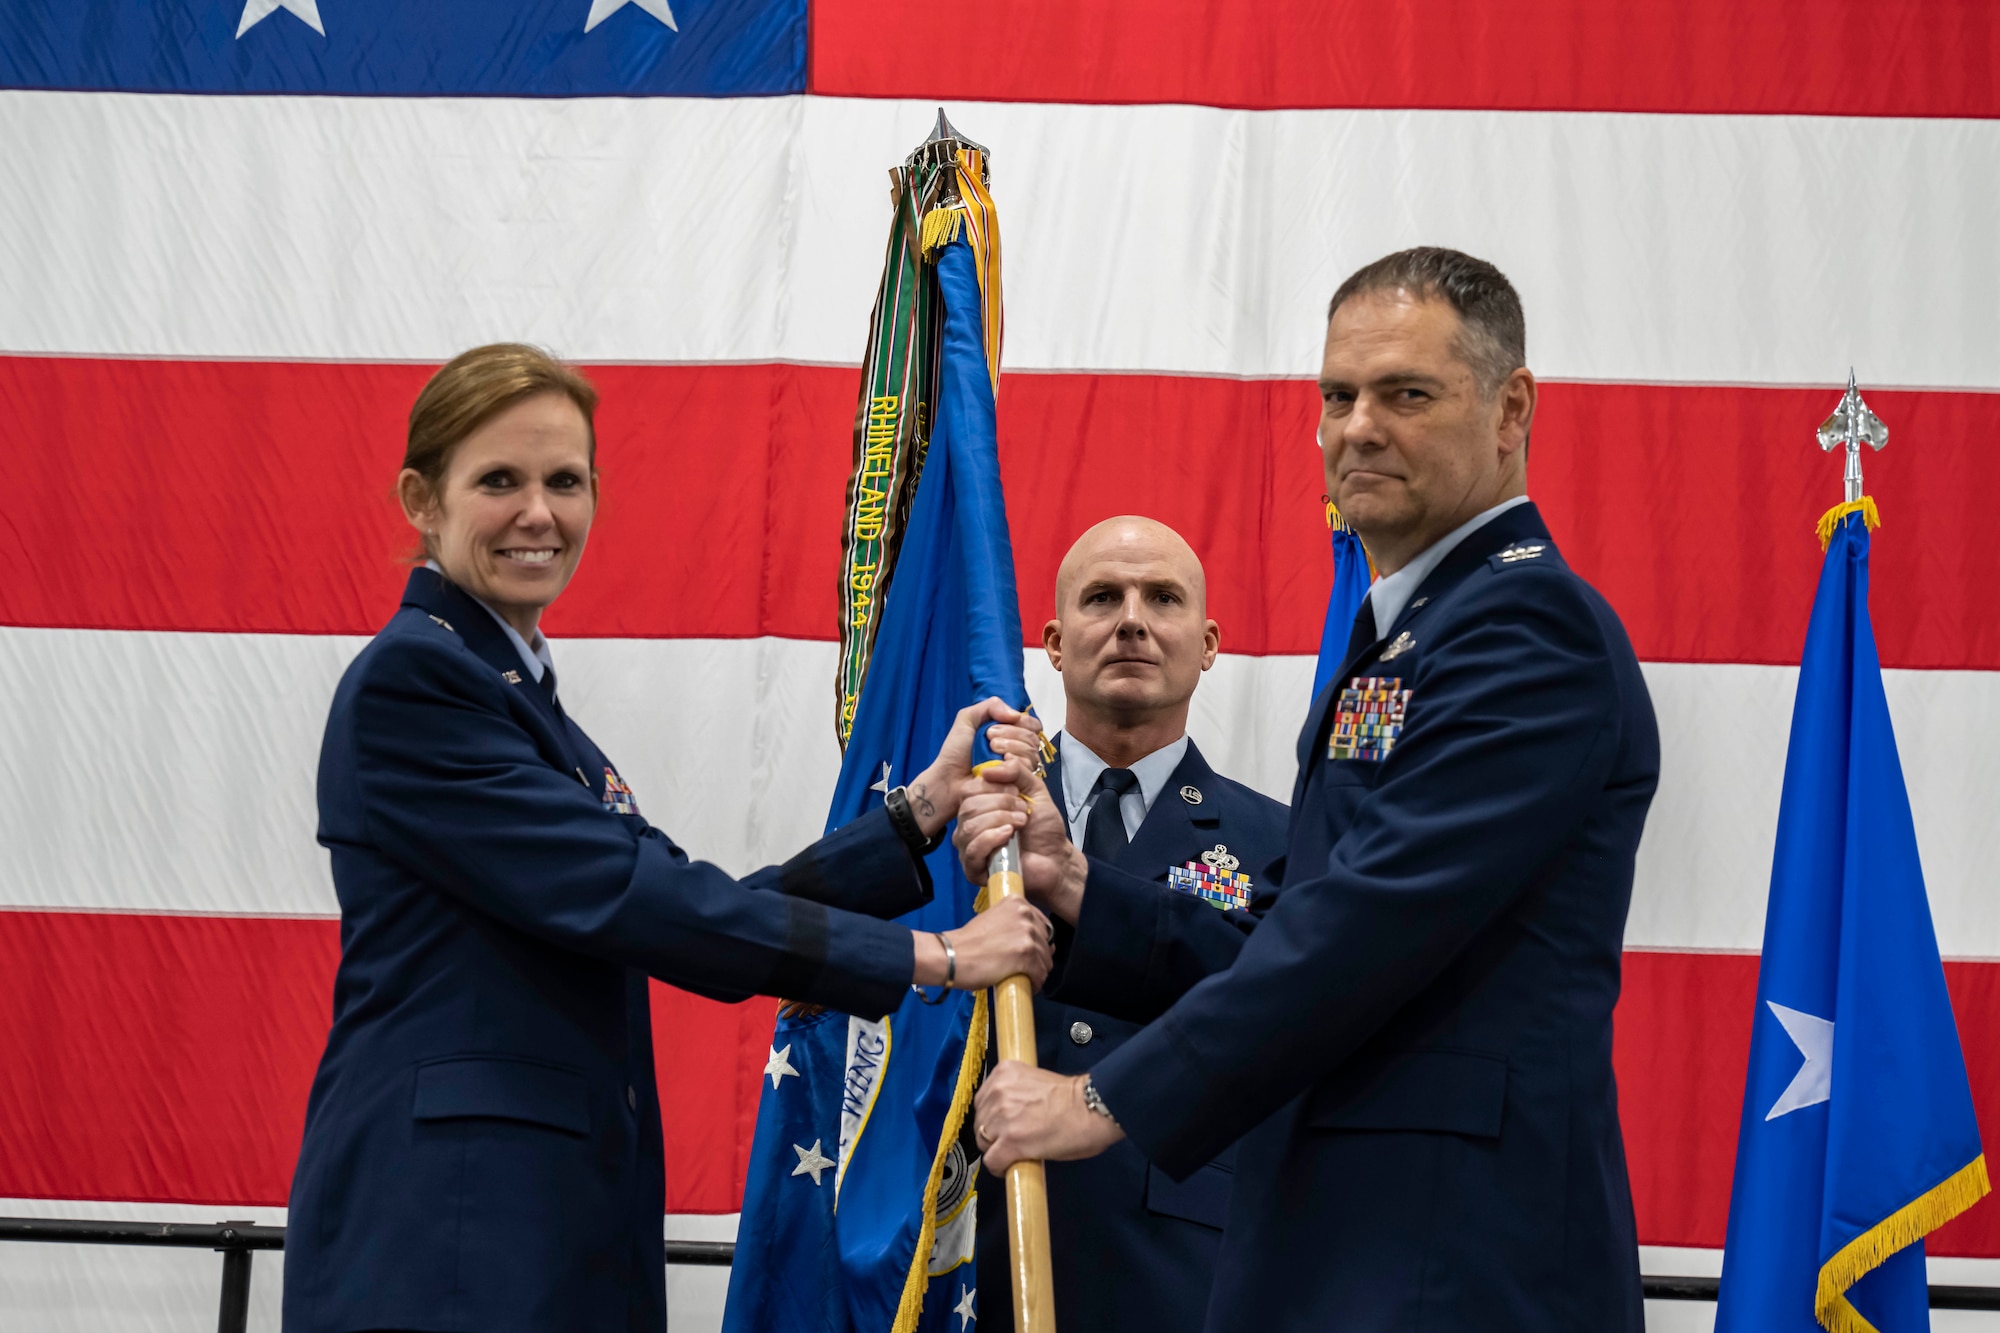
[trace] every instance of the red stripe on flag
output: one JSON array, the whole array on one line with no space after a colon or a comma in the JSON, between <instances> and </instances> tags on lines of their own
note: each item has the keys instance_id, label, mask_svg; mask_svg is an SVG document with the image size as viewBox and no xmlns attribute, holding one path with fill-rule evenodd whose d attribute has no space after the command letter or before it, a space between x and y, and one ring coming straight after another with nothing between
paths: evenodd
<instances>
[{"instance_id":1,"label":"red stripe on flag","mask_svg":"<svg viewBox=\"0 0 2000 1333\"><path fill-rule=\"evenodd\" d=\"M13 445L0 453L0 491L11 498L0 528L0 625L367 635L392 613L412 538L390 499L406 414L426 369L376 365L0 358L0 400ZM579 577L546 622L555 637L833 637L840 516L857 373L851 369L761 365L598 367L603 508ZM1837 399L1833 390L1548 384L1531 452L1531 486L1569 560L1609 597L1647 660L1755 663L1796 662L1821 562L1812 524L1839 495L1839 463L1813 446L1812 431ZM1010 373L1001 386L1001 447L1028 642L1038 642L1060 556L1084 526L1119 512L1147 513L1179 528L1203 556L1225 651L1254 654L1315 652L1330 579L1310 384L1187 377ZM2000 487L2000 394L1874 392L1896 442L1866 466L1886 523L1875 548L1875 623L1886 666L2000 669L2000 620L1986 609L2000 566L1984 508Z\"/></svg>"},{"instance_id":2,"label":"red stripe on flag","mask_svg":"<svg viewBox=\"0 0 2000 1333\"><path fill-rule=\"evenodd\" d=\"M1574 0L1402 0L1392 5L1296 0L1020 0L1002 6L931 0L814 0L810 88L820 94L867 97L1097 103L1187 103L1246 108L1398 108L1990 117L2000 113L2000 19L1983 0L1634 0L1614 5L1577 4ZM940 60L936 33L976 33L975 47Z\"/></svg>"},{"instance_id":3,"label":"red stripe on flag","mask_svg":"<svg viewBox=\"0 0 2000 1333\"><path fill-rule=\"evenodd\" d=\"M308 1092L326 1038L339 945L335 921L0 911L0 1197L278 1206L285 1203L303 1129ZM726 1006L654 984L652 1003L660 1094L671 1131L666 1136L667 1211L675 1213L726 1213L738 1210L775 1001Z\"/></svg>"},{"instance_id":4,"label":"red stripe on flag","mask_svg":"<svg viewBox=\"0 0 2000 1333\"><path fill-rule=\"evenodd\" d=\"M338 942L335 922L255 918L0 912L0 1197L277 1205L286 1201L312 1075L324 1042ZM1710 1247L1722 1245L1757 978L1754 956L1628 952L1616 1048L1622 1117L1643 1243ZM667 1120L667 1211L724 1213L738 1210L775 1005L769 1000L728 1007L655 985L653 1011L661 1099ZM1987 1142L2000 1136L2000 963L1955 963L1946 966ZM1932 1254L2000 1257L2000 1207L1974 1209L1931 1239Z\"/></svg>"},{"instance_id":5,"label":"red stripe on flag","mask_svg":"<svg viewBox=\"0 0 2000 1333\"><path fill-rule=\"evenodd\" d=\"M1620 1109L1642 1244L1720 1248L1724 1243L1756 996L1757 956L1628 951L1624 958L1624 991L1617 1015L1616 1059ZM2000 1142L2000 962L1945 964L1984 1142ZM1987 1203L1971 1209L1925 1241L1931 1256L2000 1257L2000 1208Z\"/></svg>"}]
</instances>

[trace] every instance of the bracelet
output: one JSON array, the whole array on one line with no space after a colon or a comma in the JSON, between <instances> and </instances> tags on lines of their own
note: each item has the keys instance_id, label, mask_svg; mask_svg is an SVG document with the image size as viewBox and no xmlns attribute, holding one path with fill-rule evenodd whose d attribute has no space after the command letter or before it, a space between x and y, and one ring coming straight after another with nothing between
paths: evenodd
<instances>
[{"instance_id":1,"label":"bracelet","mask_svg":"<svg viewBox=\"0 0 2000 1333\"><path fill-rule=\"evenodd\" d=\"M943 932L933 932L944 949L947 961L947 974L936 1000L925 994L924 988L912 982L911 989L924 1005L933 1006L943 1003L948 993L955 988L956 964L955 951L951 943Z\"/></svg>"},{"instance_id":2,"label":"bracelet","mask_svg":"<svg viewBox=\"0 0 2000 1333\"><path fill-rule=\"evenodd\" d=\"M885 806L891 823L901 839L914 855L920 858L928 855L943 843L942 831L935 837L928 837L923 833L909 801L906 786L900 785L885 793Z\"/></svg>"},{"instance_id":3,"label":"bracelet","mask_svg":"<svg viewBox=\"0 0 2000 1333\"><path fill-rule=\"evenodd\" d=\"M1116 1119L1102 1098L1090 1076L1086 1074L1082 1091L1085 1105L1089 1110L1110 1120L1116 1125Z\"/></svg>"}]
</instances>

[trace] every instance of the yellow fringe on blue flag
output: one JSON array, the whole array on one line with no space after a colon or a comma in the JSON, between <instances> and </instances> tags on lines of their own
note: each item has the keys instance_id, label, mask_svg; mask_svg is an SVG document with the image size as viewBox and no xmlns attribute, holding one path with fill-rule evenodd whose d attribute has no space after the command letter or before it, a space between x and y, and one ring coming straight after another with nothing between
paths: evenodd
<instances>
[{"instance_id":1,"label":"yellow fringe on blue flag","mask_svg":"<svg viewBox=\"0 0 2000 1333\"><path fill-rule=\"evenodd\" d=\"M1352 528L1340 513L1335 504L1329 499L1325 499L1326 519L1330 530L1354 532ZM1356 533L1355 538L1356 544L1360 547L1368 565L1368 582L1373 583L1378 575L1372 556ZM1052 744L1046 741L1044 743L1053 749Z\"/></svg>"},{"instance_id":2,"label":"yellow fringe on blue flag","mask_svg":"<svg viewBox=\"0 0 2000 1333\"><path fill-rule=\"evenodd\" d=\"M964 219L963 209L956 207L945 207L931 209L924 217L921 224L920 246L924 260L933 261L937 252L958 239Z\"/></svg>"},{"instance_id":3,"label":"yellow fringe on blue flag","mask_svg":"<svg viewBox=\"0 0 2000 1333\"><path fill-rule=\"evenodd\" d=\"M1877 507L1872 497L1864 496L1858 500L1846 502L1829 510L1819 519L1816 530L1824 553L1828 547L1836 527L1847 515L1858 512L1863 515L1865 525L1871 531L1879 529L1881 521Z\"/></svg>"},{"instance_id":4,"label":"yellow fringe on blue flag","mask_svg":"<svg viewBox=\"0 0 2000 1333\"><path fill-rule=\"evenodd\" d=\"M1989 1193L1991 1187L1983 1153L1966 1166L1850 1242L1820 1267L1814 1308L1820 1324L1832 1333L1879 1333L1875 1326L1857 1311L1845 1296L1848 1289L1888 1258L1948 1222ZM1842 507L1849 513L1860 509L1864 500Z\"/></svg>"},{"instance_id":5,"label":"yellow fringe on blue flag","mask_svg":"<svg viewBox=\"0 0 2000 1333\"><path fill-rule=\"evenodd\" d=\"M922 1314L925 1293L929 1283L929 1259L935 1243L936 1209L943 1170L953 1145L958 1141L985 1059L988 1031L988 1008L990 992L981 989L976 995L959 1075L924 1192L920 1227L915 1254L890 1333L913 1333ZM983 888L974 909L984 910L986 894ZM969 1163L969 1170L978 1171L977 1163Z\"/></svg>"}]
</instances>

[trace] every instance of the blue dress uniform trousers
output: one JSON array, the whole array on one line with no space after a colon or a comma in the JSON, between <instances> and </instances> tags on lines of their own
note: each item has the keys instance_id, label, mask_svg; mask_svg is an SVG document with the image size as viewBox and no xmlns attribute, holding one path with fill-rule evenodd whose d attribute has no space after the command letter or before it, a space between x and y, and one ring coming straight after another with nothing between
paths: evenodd
<instances>
[{"instance_id":1,"label":"blue dress uniform trousers","mask_svg":"<svg viewBox=\"0 0 2000 1333\"><path fill-rule=\"evenodd\" d=\"M343 918L331 1033L313 1085L290 1201L283 1325L294 1333L386 1328L487 1333L665 1329L662 1118L653 1071L648 975L721 1000L773 993L873 1016L895 1008L914 969L909 931L871 916L904 913L928 899L929 878L880 813L861 819L783 864L738 881L689 857L643 817L612 765L536 682L488 612L435 572L413 571L401 610L348 668L332 704L319 770L320 841L328 848Z\"/></svg>"},{"instance_id":2,"label":"blue dress uniform trousers","mask_svg":"<svg viewBox=\"0 0 2000 1333\"><path fill-rule=\"evenodd\" d=\"M1170 1177L1127 1141L1093 1159L1046 1164L1057 1327L1102 1333L1200 1333L1233 1180L1234 1152L1227 1148L1182 1181ZM1280 803L1213 772L1193 742L1116 865L1165 898L1169 871L1224 846L1257 890L1269 888L1269 866L1283 854L1287 811ZM1042 995L1034 1003L1041 1066L1069 1076L1089 1070L1139 1030L1138 1024ZM1004 1182L981 1173L978 1246L978 1315L989 1329L1010 1329L1013 1322ZM1058 810L1065 807L1059 759L1047 776ZM1069 929L1058 923L1058 958L1066 953ZM1203 903L1202 909L1220 918L1222 909Z\"/></svg>"},{"instance_id":3,"label":"blue dress uniform trousers","mask_svg":"<svg viewBox=\"0 0 2000 1333\"><path fill-rule=\"evenodd\" d=\"M1170 902L1116 868L1094 864L1059 996L1152 1023L1095 1067L1094 1082L1133 1142L1169 1174L1184 1178L1240 1137L1235 1187L1206 1324L1215 1333L1432 1333L1640 1333L1643 1323L1634 1226L1612 1067L1612 1021L1636 851L1659 769L1656 721L1635 655L1611 607L1564 564L1533 505L1520 506L1477 530L1437 566L1395 624L1355 654L1316 702L1302 733L1283 884L1248 934L1199 904Z\"/></svg>"}]
</instances>

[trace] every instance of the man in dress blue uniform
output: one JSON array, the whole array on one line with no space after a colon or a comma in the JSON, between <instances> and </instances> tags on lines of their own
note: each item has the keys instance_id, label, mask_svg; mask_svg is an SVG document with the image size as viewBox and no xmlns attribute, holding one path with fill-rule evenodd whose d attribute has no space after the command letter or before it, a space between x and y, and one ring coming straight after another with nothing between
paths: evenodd
<instances>
[{"instance_id":1,"label":"man in dress blue uniform","mask_svg":"<svg viewBox=\"0 0 2000 1333\"><path fill-rule=\"evenodd\" d=\"M1634 1228L1611 1062L1612 1022L1636 850L1658 775L1658 732L1635 654L1609 604L1566 566L1526 491L1526 454L1536 398L1519 298L1497 268L1459 252L1428 248L1393 254L1355 273L1332 298L1321 379L1326 486L1383 573L1357 619L1345 664L1315 703L1301 736L1282 894L1227 918L1154 893L1065 846L1044 807L1004 793L961 808L961 850L976 861L1018 827L1029 889L1076 930L1057 997L1152 1023L1086 1074L1067 1077L1003 1063L978 1094L976 1134L991 1170L1024 1158L1086 1158L1125 1138L1177 1179L1241 1137L1232 1204L1207 1317L1209 1330L1514 1330L1639 1333L1643 1325Z\"/></svg>"},{"instance_id":2,"label":"man in dress blue uniform","mask_svg":"<svg viewBox=\"0 0 2000 1333\"><path fill-rule=\"evenodd\" d=\"M1286 811L1280 803L1213 772L1185 731L1191 696L1219 649L1219 626L1207 616L1204 572L1195 553L1175 531L1149 518L1119 517L1100 523L1079 537L1058 568L1055 617L1044 626L1044 647L1063 680L1066 724L1046 779L1051 801L1073 843L1144 884L1146 893L1206 898L1205 912L1240 912L1268 882L1267 868L1284 850ZM1226 1150L1177 1182L1125 1142L1092 1159L1051 1164L1047 1172L1057 1327L1105 1333L1198 1333L1227 1212L1234 1153ZM1085 1007L1037 997L1034 1009L1042 1068L1064 1075L1085 1073L1138 1030L1138 1025ZM978 1316L991 1330L1013 1327L1004 1187L989 1176L979 1220Z\"/></svg>"}]
</instances>

